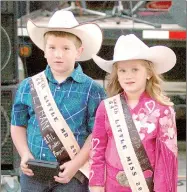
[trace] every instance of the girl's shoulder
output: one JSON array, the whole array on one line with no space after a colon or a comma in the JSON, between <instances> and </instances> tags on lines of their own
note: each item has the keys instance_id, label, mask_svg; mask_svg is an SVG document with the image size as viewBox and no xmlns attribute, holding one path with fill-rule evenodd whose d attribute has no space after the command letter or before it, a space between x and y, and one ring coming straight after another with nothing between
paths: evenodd
<instances>
[{"instance_id":1,"label":"girl's shoulder","mask_svg":"<svg viewBox=\"0 0 187 192\"><path fill-rule=\"evenodd\" d=\"M145 109L150 113L148 114L152 114L154 113L158 115L160 117L162 117L168 114L175 114L174 108L173 106L165 105L160 103L154 99L150 97L147 97L143 99L143 103L144 109Z\"/></svg>"},{"instance_id":2,"label":"girl's shoulder","mask_svg":"<svg viewBox=\"0 0 187 192\"><path fill-rule=\"evenodd\" d=\"M174 106L169 105L165 105L160 103L156 101L155 100L156 106L159 110L160 109L161 112L169 111L173 113L174 111Z\"/></svg>"}]
</instances>

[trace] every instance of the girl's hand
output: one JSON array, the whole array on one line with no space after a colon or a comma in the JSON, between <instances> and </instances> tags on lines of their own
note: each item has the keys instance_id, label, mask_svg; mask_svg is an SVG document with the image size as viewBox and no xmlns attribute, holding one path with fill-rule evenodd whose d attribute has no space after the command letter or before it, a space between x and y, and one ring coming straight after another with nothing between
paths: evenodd
<instances>
[{"instance_id":1,"label":"girl's hand","mask_svg":"<svg viewBox=\"0 0 187 192\"><path fill-rule=\"evenodd\" d=\"M104 187L98 186L91 186L93 187L89 187L90 192L104 192Z\"/></svg>"},{"instance_id":2,"label":"girl's hand","mask_svg":"<svg viewBox=\"0 0 187 192\"><path fill-rule=\"evenodd\" d=\"M21 160L20 167L23 173L29 176L33 176L34 174L32 170L28 168L28 167L27 163L29 159L34 159L33 155L29 152L27 153L25 153L21 158Z\"/></svg>"}]
</instances>

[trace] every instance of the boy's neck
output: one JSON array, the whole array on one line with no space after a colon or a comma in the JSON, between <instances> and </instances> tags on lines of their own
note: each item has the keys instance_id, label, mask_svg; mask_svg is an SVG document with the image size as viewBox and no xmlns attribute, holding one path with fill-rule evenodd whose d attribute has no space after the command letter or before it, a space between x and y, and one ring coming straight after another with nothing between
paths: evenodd
<instances>
[{"instance_id":1,"label":"boy's neck","mask_svg":"<svg viewBox=\"0 0 187 192\"><path fill-rule=\"evenodd\" d=\"M65 79L66 81L66 78L70 76L74 69L73 70L60 73L57 72L51 69L54 79L59 83L62 83Z\"/></svg>"}]
</instances>

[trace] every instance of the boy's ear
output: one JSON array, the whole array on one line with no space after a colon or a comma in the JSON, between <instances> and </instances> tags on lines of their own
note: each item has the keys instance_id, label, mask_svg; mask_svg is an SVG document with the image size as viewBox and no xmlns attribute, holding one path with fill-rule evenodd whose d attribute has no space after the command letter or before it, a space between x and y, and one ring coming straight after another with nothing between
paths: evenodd
<instances>
[{"instance_id":1,"label":"boy's ear","mask_svg":"<svg viewBox=\"0 0 187 192\"><path fill-rule=\"evenodd\" d=\"M43 55L44 53L44 58L46 58L45 49L44 50Z\"/></svg>"},{"instance_id":2,"label":"boy's ear","mask_svg":"<svg viewBox=\"0 0 187 192\"><path fill-rule=\"evenodd\" d=\"M47 60L46 54L44 49L44 58L46 58Z\"/></svg>"},{"instance_id":3,"label":"boy's ear","mask_svg":"<svg viewBox=\"0 0 187 192\"><path fill-rule=\"evenodd\" d=\"M77 55L75 59L78 60L80 57L84 49L82 46L78 48L77 51Z\"/></svg>"}]
</instances>

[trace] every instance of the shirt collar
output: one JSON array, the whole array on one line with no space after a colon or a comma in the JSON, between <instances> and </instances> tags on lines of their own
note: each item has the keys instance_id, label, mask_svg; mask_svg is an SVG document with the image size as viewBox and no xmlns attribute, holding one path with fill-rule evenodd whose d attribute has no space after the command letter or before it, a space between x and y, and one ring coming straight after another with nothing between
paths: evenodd
<instances>
[{"instance_id":1,"label":"shirt collar","mask_svg":"<svg viewBox=\"0 0 187 192\"><path fill-rule=\"evenodd\" d=\"M139 98L139 103L142 99L149 98L150 98L149 94L145 91L143 92L142 92ZM124 95L124 96L127 102L128 100L127 95L125 91L124 91L120 94Z\"/></svg>"},{"instance_id":2,"label":"shirt collar","mask_svg":"<svg viewBox=\"0 0 187 192\"><path fill-rule=\"evenodd\" d=\"M84 74L80 65L80 64L77 63L75 66L75 68L73 72L71 74L67 79L72 79L77 82L80 83L84 83L86 80L85 74ZM57 83L57 81L55 80L51 71L51 69L49 65L48 64L45 70L45 74L48 80L52 82L53 83Z\"/></svg>"},{"instance_id":3,"label":"shirt collar","mask_svg":"<svg viewBox=\"0 0 187 192\"><path fill-rule=\"evenodd\" d=\"M79 65L77 62L76 67L73 72L70 76L73 80L79 83L84 83L86 81L86 77L82 70L81 65L80 67L80 63Z\"/></svg>"}]
</instances>

